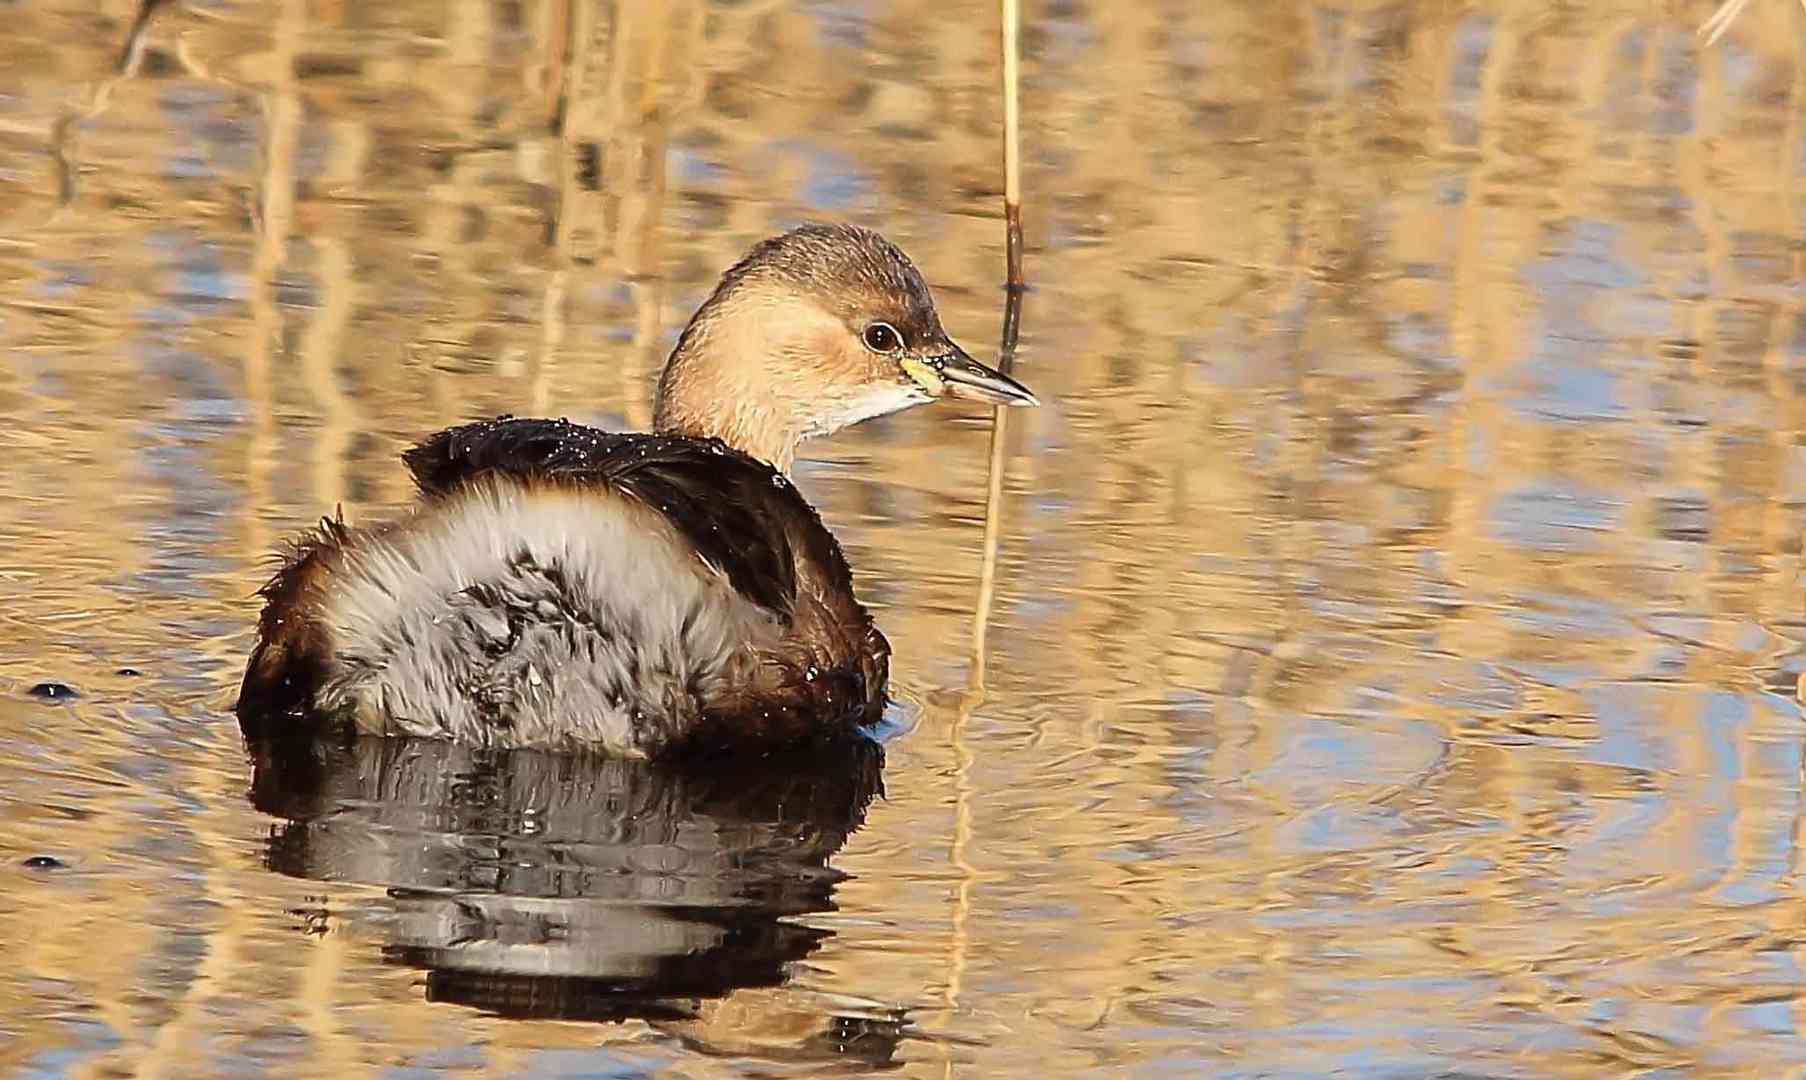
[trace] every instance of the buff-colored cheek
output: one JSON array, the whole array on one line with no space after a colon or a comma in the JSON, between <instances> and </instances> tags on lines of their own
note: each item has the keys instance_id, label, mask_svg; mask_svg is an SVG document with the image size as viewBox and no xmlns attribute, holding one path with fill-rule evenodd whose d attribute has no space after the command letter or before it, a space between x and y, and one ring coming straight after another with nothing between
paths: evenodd
<instances>
[{"instance_id":1,"label":"buff-colored cheek","mask_svg":"<svg viewBox=\"0 0 1806 1080\"><path fill-rule=\"evenodd\" d=\"M945 394L945 383L934 369L916 358L904 358L901 363L904 372L927 392L936 398Z\"/></svg>"}]
</instances>

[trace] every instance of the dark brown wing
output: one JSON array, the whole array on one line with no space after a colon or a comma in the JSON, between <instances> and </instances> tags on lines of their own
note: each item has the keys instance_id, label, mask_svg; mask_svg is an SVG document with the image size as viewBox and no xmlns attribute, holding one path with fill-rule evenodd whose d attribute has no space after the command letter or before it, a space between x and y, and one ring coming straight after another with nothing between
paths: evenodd
<instances>
[{"instance_id":1,"label":"dark brown wing","mask_svg":"<svg viewBox=\"0 0 1806 1080\"><path fill-rule=\"evenodd\" d=\"M850 571L839 545L810 504L779 471L716 440L672 435L605 432L563 420L501 418L454 427L432 436L403 456L424 495L438 497L482 475L497 473L525 480L609 485L660 511L739 592L779 615L790 628L789 643L770 684L759 687L747 706L782 727L779 710L797 717L855 706L870 718L883 705L890 647L854 596Z\"/></svg>"},{"instance_id":2,"label":"dark brown wing","mask_svg":"<svg viewBox=\"0 0 1806 1080\"><path fill-rule=\"evenodd\" d=\"M850 572L840 547L807 500L777 470L716 440L669 435L608 433L566 421L504 418L449 428L403 455L423 493L433 498L484 474L497 473L527 480L609 485L660 511L739 592L779 615L790 628L789 643L770 684L759 687L747 706L779 726L855 704L869 716L882 707L890 647L854 596Z\"/></svg>"},{"instance_id":3,"label":"dark brown wing","mask_svg":"<svg viewBox=\"0 0 1806 1080\"><path fill-rule=\"evenodd\" d=\"M728 448L718 440L666 435L609 433L566 421L504 418L454 427L434 435L403 455L422 494L436 498L477 477L494 473L530 480L599 483L628 493L666 516L710 564L720 569L739 592L763 606L788 617L793 611L799 556L823 562L832 586L850 590L851 580L842 555L815 512L783 476L764 463ZM792 547L800 537L807 550ZM815 534L827 543L810 543Z\"/></svg>"}]
</instances>

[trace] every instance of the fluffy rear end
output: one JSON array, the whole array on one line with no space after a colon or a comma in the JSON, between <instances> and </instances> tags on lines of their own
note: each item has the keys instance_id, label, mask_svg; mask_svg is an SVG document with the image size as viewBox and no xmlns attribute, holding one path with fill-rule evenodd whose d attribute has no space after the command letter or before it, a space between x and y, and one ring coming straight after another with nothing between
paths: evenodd
<instances>
[{"instance_id":1,"label":"fluffy rear end","mask_svg":"<svg viewBox=\"0 0 1806 1080\"><path fill-rule=\"evenodd\" d=\"M259 593L266 603L259 621L257 642L247 664L236 708L244 733L251 737L280 734L301 727L317 726L320 719L310 711L314 696L330 671L330 646L317 613L322 586L352 533L340 521L322 519L318 528L296 540L283 557L281 566Z\"/></svg>"},{"instance_id":2,"label":"fluffy rear end","mask_svg":"<svg viewBox=\"0 0 1806 1080\"><path fill-rule=\"evenodd\" d=\"M449 738L476 745L598 748L617 753L654 754L684 741L704 726L711 702L734 697L756 674L761 650L775 642L780 628L773 614L743 598L691 553L660 515L615 492L488 478L433 503L412 519L379 533L330 532L297 558L273 583L265 636L248 675L245 701L303 707L311 716L341 717L363 732Z\"/></svg>"}]
</instances>

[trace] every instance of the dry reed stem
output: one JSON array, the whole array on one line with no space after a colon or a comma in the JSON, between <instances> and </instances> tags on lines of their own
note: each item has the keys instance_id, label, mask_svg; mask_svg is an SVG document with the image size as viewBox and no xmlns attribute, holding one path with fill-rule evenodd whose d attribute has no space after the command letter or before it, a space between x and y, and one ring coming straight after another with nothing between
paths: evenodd
<instances>
[{"instance_id":1,"label":"dry reed stem","mask_svg":"<svg viewBox=\"0 0 1806 1080\"><path fill-rule=\"evenodd\" d=\"M1019 0L1001 0L1003 69L1006 246L1007 290L1004 325L998 360L1000 370L1007 374L1012 369L1019 331L1021 300L1025 287L1022 262L1023 254L1019 141Z\"/></svg>"},{"instance_id":2,"label":"dry reed stem","mask_svg":"<svg viewBox=\"0 0 1806 1080\"><path fill-rule=\"evenodd\" d=\"M1706 46L1714 45L1735 21L1747 5L1750 0L1725 0L1718 9L1701 26L1698 32L1706 37ZM1806 0L1801 0L1802 9L1806 11Z\"/></svg>"},{"instance_id":3,"label":"dry reed stem","mask_svg":"<svg viewBox=\"0 0 1806 1080\"><path fill-rule=\"evenodd\" d=\"M954 829L949 858L961 876L955 893L945 1000L948 1010L956 1010L962 990L970 941L970 911L978 873L967 855L974 835L970 769L974 758L964 738L970 715L984 699L988 624L994 598L996 562L999 545L1005 441L1007 436L1007 406L994 407L988 464L985 521L978 595L974 611L968 689L952 722L950 734L955 761ZM1011 368L1017 341L1023 292L1021 219L1020 214L1018 0L1001 0L1003 70L1006 245L1006 305L997 367L1007 373Z\"/></svg>"}]
</instances>

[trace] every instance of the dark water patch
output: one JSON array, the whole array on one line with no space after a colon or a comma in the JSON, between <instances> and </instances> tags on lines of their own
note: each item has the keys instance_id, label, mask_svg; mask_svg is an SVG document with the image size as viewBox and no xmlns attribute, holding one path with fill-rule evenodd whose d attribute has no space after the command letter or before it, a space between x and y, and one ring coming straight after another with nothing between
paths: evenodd
<instances>
[{"instance_id":1,"label":"dark water patch","mask_svg":"<svg viewBox=\"0 0 1806 1080\"><path fill-rule=\"evenodd\" d=\"M47 702L61 702L75 700L83 695L73 687L65 683L53 681L45 681L34 684L26 690L26 695Z\"/></svg>"}]
</instances>

